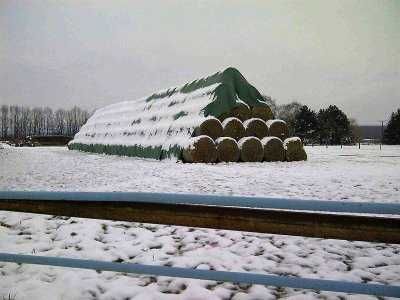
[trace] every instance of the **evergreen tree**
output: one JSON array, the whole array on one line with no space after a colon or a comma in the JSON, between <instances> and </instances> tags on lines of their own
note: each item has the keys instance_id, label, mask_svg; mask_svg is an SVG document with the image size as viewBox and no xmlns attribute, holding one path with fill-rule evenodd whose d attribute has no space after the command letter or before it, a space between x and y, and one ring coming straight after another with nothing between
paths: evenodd
<instances>
[{"instance_id":1,"label":"evergreen tree","mask_svg":"<svg viewBox=\"0 0 400 300\"><path fill-rule=\"evenodd\" d=\"M397 112L393 112L390 119L384 132L383 139L383 143L391 145L400 144L400 109L398 109Z\"/></svg>"},{"instance_id":2,"label":"evergreen tree","mask_svg":"<svg viewBox=\"0 0 400 300\"><path fill-rule=\"evenodd\" d=\"M325 145L325 143L333 145L346 144L351 142L351 136L350 123L345 113L338 108L338 107L334 105L330 105L327 109L321 109L318 114L319 134L320 143Z\"/></svg>"},{"instance_id":3,"label":"evergreen tree","mask_svg":"<svg viewBox=\"0 0 400 300\"><path fill-rule=\"evenodd\" d=\"M309 109L308 105L303 105L298 112L295 117L294 128L294 133L302 139L305 144L309 143L314 141L316 137L318 125L317 115L314 111Z\"/></svg>"}]
</instances>

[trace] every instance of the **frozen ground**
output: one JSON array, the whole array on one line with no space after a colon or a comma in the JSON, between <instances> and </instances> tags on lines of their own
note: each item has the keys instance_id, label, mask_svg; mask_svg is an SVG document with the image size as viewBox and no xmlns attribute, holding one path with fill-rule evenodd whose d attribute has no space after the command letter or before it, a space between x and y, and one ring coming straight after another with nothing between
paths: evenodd
<instances>
[{"instance_id":1,"label":"frozen ground","mask_svg":"<svg viewBox=\"0 0 400 300\"><path fill-rule=\"evenodd\" d=\"M7 252L95 259L222 270L255 272L352 281L400 284L400 245L394 245L328 240L181 227L46 216L16 213L0 212L0 252ZM400 147L385 146L381 152L377 146L362 146L361 151L355 147L308 147L309 161L292 163L263 163L202 165L198 164L186 164L82 153L60 148L0 148L0 190L124 191L179 192L244 195L277 196L296 198L353 201L377 201L400 202ZM239 285L206 281L130 275L39 266L0 263L0 298L16 295L15 299L233 299L315 299L368 298L363 296L259 286Z\"/></svg>"}]
</instances>

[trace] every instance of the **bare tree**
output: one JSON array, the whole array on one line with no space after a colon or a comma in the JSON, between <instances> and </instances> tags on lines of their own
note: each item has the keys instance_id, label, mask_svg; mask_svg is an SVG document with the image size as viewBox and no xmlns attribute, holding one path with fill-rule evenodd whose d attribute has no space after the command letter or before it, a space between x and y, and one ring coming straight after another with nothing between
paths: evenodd
<instances>
[{"instance_id":1,"label":"bare tree","mask_svg":"<svg viewBox=\"0 0 400 300\"><path fill-rule=\"evenodd\" d=\"M41 131L42 121L43 116L42 115L42 108L34 108L32 111L32 134L35 135L40 135Z\"/></svg>"},{"instance_id":2,"label":"bare tree","mask_svg":"<svg viewBox=\"0 0 400 300\"><path fill-rule=\"evenodd\" d=\"M30 116L31 118L31 113L30 108L25 107L21 107L21 117L20 121L21 131L21 136L24 137L29 136L30 134L31 123Z\"/></svg>"},{"instance_id":3,"label":"bare tree","mask_svg":"<svg viewBox=\"0 0 400 300\"><path fill-rule=\"evenodd\" d=\"M43 133L41 134L49 135L53 134L54 128L54 121L53 112L51 108L47 107L46 106L43 110L43 120L44 124Z\"/></svg>"},{"instance_id":4,"label":"bare tree","mask_svg":"<svg viewBox=\"0 0 400 300\"><path fill-rule=\"evenodd\" d=\"M9 119L8 121L9 115L9 109L7 105L2 105L1 108L1 137L4 139L8 137L8 129Z\"/></svg>"},{"instance_id":5,"label":"bare tree","mask_svg":"<svg viewBox=\"0 0 400 300\"><path fill-rule=\"evenodd\" d=\"M59 109L54 112L51 108L47 107L43 108L39 107L32 108L20 106L12 106L2 105L0 109L0 138L4 139L9 137L15 139L22 139L28 136L35 135L67 135L72 136L78 132L80 128L87 120L89 116L88 112L76 106L69 110Z\"/></svg>"},{"instance_id":6,"label":"bare tree","mask_svg":"<svg viewBox=\"0 0 400 300\"><path fill-rule=\"evenodd\" d=\"M64 135L65 133L66 119L65 121L66 114L65 110L61 109L58 109L55 113L54 123L55 129L55 134L60 135Z\"/></svg>"},{"instance_id":7,"label":"bare tree","mask_svg":"<svg viewBox=\"0 0 400 300\"><path fill-rule=\"evenodd\" d=\"M297 115L300 111L303 105L300 103L296 101L295 101L288 104L281 105L277 107L276 112L276 118L278 118L284 120L287 124L289 128L289 134L292 135L294 134L294 130L296 118Z\"/></svg>"}]
</instances>

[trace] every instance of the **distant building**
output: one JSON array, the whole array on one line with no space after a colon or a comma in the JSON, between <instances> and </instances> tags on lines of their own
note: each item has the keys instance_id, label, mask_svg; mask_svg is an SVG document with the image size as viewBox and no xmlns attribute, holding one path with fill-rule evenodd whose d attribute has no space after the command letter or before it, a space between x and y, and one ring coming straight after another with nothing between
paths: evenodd
<instances>
[{"instance_id":1,"label":"distant building","mask_svg":"<svg viewBox=\"0 0 400 300\"><path fill-rule=\"evenodd\" d=\"M27 144L33 146L64 146L68 144L68 143L72 138L68 136L52 136L48 135L50 136L32 136L27 138L25 142Z\"/></svg>"},{"instance_id":2,"label":"distant building","mask_svg":"<svg viewBox=\"0 0 400 300\"><path fill-rule=\"evenodd\" d=\"M382 130L381 126L375 125L363 125L365 126L360 126L361 132L362 143L371 144L379 143L381 141L382 135ZM385 125L383 129L384 130L385 129Z\"/></svg>"}]
</instances>

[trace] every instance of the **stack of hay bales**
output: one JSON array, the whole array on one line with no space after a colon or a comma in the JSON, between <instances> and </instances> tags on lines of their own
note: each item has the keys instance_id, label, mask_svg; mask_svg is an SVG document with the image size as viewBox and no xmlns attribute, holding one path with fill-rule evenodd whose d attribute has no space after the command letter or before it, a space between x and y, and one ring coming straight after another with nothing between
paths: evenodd
<instances>
[{"instance_id":1,"label":"stack of hay bales","mask_svg":"<svg viewBox=\"0 0 400 300\"><path fill-rule=\"evenodd\" d=\"M189 144L183 151L183 161L188 162L260 162L295 161L306 160L307 157L300 139L296 137L292 138L288 138L288 128L286 124L283 120L271 119L272 113L268 106L254 107L249 107L242 105L235 108L217 118L211 117L202 122L200 126L195 129L194 133L194 137Z\"/></svg>"},{"instance_id":2,"label":"stack of hay bales","mask_svg":"<svg viewBox=\"0 0 400 300\"><path fill-rule=\"evenodd\" d=\"M183 85L163 90L137 100L116 103L100 109L93 114L68 145L68 149L91 152L159 159L175 159L190 163L235 162L239 161L248 162L267 161L300 160L306 157L301 141L288 140L288 128L283 120L275 120L271 109L259 91L247 81L239 71L233 68L228 68L209 76L189 82Z\"/></svg>"}]
</instances>

